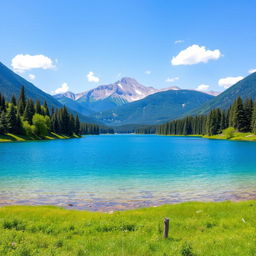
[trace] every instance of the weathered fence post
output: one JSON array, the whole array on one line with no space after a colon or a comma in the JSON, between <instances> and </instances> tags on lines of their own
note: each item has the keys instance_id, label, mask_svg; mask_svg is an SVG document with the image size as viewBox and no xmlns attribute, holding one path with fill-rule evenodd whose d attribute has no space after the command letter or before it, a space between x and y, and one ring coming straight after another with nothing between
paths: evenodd
<instances>
[{"instance_id":1,"label":"weathered fence post","mask_svg":"<svg viewBox=\"0 0 256 256\"><path fill-rule=\"evenodd\" d=\"M165 218L164 221L164 235L163 233L164 237L164 238L168 238L169 228L169 218Z\"/></svg>"}]
</instances>

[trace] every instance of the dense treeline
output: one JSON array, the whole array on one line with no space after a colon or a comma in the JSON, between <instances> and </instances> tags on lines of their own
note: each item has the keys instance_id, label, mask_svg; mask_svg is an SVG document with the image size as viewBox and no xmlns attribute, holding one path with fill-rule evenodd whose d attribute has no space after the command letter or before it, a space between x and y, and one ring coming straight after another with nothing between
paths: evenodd
<instances>
[{"instance_id":1,"label":"dense treeline","mask_svg":"<svg viewBox=\"0 0 256 256\"><path fill-rule=\"evenodd\" d=\"M43 137L47 135L51 132L64 135L71 136L75 134L78 135L82 134L85 129L87 134L96 133L97 125L87 124L83 123L81 124L78 116L74 116L73 114L68 112L66 107L61 108L57 109L52 108L50 112L46 100L42 106L39 100L35 102L31 99L27 99L25 93L24 87L22 87L18 101L14 95L10 102L6 102L5 97L0 94L0 134L12 133L19 135L36 136ZM90 129L91 125L95 128Z\"/></svg>"},{"instance_id":2,"label":"dense treeline","mask_svg":"<svg viewBox=\"0 0 256 256\"><path fill-rule=\"evenodd\" d=\"M241 132L250 132L256 134L256 100L253 104L253 99L246 99L243 101L239 96L230 107L228 110L214 109L207 115L193 116L189 116L179 120L175 120L161 125L157 127L156 132L157 134L166 135L210 135L210 136L214 135L219 134L225 129L229 127L233 127L236 131ZM150 131L153 131L154 127L143 129L141 129L136 132L140 133L150 133Z\"/></svg>"}]
</instances>

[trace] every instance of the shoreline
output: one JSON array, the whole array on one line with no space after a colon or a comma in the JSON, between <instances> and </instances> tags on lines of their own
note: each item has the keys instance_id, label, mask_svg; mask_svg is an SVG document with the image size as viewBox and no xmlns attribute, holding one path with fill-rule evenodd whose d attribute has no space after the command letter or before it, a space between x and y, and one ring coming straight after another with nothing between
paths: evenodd
<instances>
[{"instance_id":1,"label":"shoreline","mask_svg":"<svg viewBox=\"0 0 256 256\"><path fill-rule=\"evenodd\" d=\"M9 133L2 135L1 133L0 138L0 143L5 143L22 142L38 142L42 141L59 140L79 138L81 138L84 136L82 135L78 136L78 135L69 136L60 134L58 134L51 132L50 134L42 138L37 136L29 136L31 137L24 135L17 135Z\"/></svg>"},{"instance_id":2,"label":"shoreline","mask_svg":"<svg viewBox=\"0 0 256 256\"><path fill-rule=\"evenodd\" d=\"M170 134L166 135L158 134L160 135L156 134L156 135L161 136L165 136L182 137L198 137L206 139L217 140L237 141L254 142L256 142L256 135L251 133L236 133L238 134L233 137L228 139L229 138L225 138L225 135L221 134L209 136L207 135L180 135Z\"/></svg>"},{"instance_id":3,"label":"shoreline","mask_svg":"<svg viewBox=\"0 0 256 256\"><path fill-rule=\"evenodd\" d=\"M119 201L97 200L90 199L90 198L82 200L63 199L59 201L50 200L51 198L45 200L28 199L24 199L20 198L19 200L5 199L0 200L0 208L4 207L15 206L25 206L39 207L43 206L60 207L64 209L70 209L79 211L100 212L108 212L125 211L136 210L144 208L149 208L160 207L164 205L174 205L186 203L191 203L195 202L202 203L213 203L230 202L234 203L239 202L244 202L254 200L256 201L256 197L255 192L248 193L239 193L223 197L222 196L218 197L201 198L181 199L171 200L167 198L159 200L160 199L143 199L131 200Z\"/></svg>"}]
</instances>

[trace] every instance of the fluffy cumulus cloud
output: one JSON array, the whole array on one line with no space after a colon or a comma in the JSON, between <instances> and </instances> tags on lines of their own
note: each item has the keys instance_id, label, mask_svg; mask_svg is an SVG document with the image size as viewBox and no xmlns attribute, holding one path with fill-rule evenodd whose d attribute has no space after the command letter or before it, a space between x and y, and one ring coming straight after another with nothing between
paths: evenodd
<instances>
[{"instance_id":1,"label":"fluffy cumulus cloud","mask_svg":"<svg viewBox=\"0 0 256 256\"><path fill-rule=\"evenodd\" d=\"M101 79L93 74L95 73L90 71L87 75L88 82L92 82L96 83L100 81L100 80Z\"/></svg>"},{"instance_id":2,"label":"fluffy cumulus cloud","mask_svg":"<svg viewBox=\"0 0 256 256\"><path fill-rule=\"evenodd\" d=\"M200 46L195 44L181 51L177 56L173 57L171 61L172 65L176 66L177 65L191 65L201 63L206 63L210 60L216 60L220 58L221 57L221 53L219 49L211 50L207 50L205 46Z\"/></svg>"},{"instance_id":3,"label":"fluffy cumulus cloud","mask_svg":"<svg viewBox=\"0 0 256 256\"><path fill-rule=\"evenodd\" d=\"M243 77L242 76L239 76L235 77L228 77L219 79L218 84L220 86L225 88L226 89L233 85L239 81L243 79Z\"/></svg>"},{"instance_id":4,"label":"fluffy cumulus cloud","mask_svg":"<svg viewBox=\"0 0 256 256\"><path fill-rule=\"evenodd\" d=\"M34 79L35 81L36 76L33 74L29 74L28 76L29 80L33 81Z\"/></svg>"},{"instance_id":5,"label":"fluffy cumulus cloud","mask_svg":"<svg viewBox=\"0 0 256 256\"><path fill-rule=\"evenodd\" d=\"M11 65L15 71L22 72L29 70L38 68L45 69L51 69L55 67L52 60L48 57L40 54L40 55L19 54L17 54L12 60Z\"/></svg>"},{"instance_id":6,"label":"fluffy cumulus cloud","mask_svg":"<svg viewBox=\"0 0 256 256\"><path fill-rule=\"evenodd\" d=\"M207 91L208 90L210 86L205 84L201 84L197 86L199 87L196 88L196 90L201 91Z\"/></svg>"},{"instance_id":7,"label":"fluffy cumulus cloud","mask_svg":"<svg viewBox=\"0 0 256 256\"><path fill-rule=\"evenodd\" d=\"M166 82L171 83L176 81L179 80L179 77L171 77L173 78L168 77L165 81Z\"/></svg>"},{"instance_id":8,"label":"fluffy cumulus cloud","mask_svg":"<svg viewBox=\"0 0 256 256\"><path fill-rule=\"evenodd\" d=\"M247 72L251 74L252 73L256 72L256 69L251 69Z\"/></svg>"},{"instance_id":9,"label":"fluffy cumulus cloud","mask_svg":"<svg viewBox=\"0 0 256 256\"><path fill-rule=\"evenodd\" d=\"M53 94L57 94L66 93L69 89L69 87L67 83L65 82L63 83L62 83L61 87L58 88L54 91L52 91Z\"/></svg>"},{"instance_id":10,"label":"fluffy cumulus cloud","mask_svg":"<svg viewBox=\"0 0 256 256\"><path fill-rule=\"evenodd\" d=\"M152 73L151 70L147 70L146 69L145 74L150 75Z\"/></svg>"}]
</instances>

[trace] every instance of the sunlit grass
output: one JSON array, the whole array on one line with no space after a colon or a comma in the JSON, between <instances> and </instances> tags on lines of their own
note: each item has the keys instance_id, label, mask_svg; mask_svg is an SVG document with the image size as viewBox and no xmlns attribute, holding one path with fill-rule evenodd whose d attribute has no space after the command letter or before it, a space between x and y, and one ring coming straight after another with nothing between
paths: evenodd
<instances>
[{"instance_id":1,"label":"sunlit grass","mask_svg":"<svg viewBox=\"0 0 256 256\"><path fill-rule=\"evenodd\" d=\"M221 203L187 203L112 213L101 213L71 210L66 210L54 207L40 207L18 206L0 208L0 255L73 255L116 255L147 256L153 255L212 256L244 256L255 255L256 249L256 223L255 219L256 211L256 200L236 203L225 202ZM170 217L170 239L162 239L164 217Z\"/></svg>"},{"instance_id":2,"label":"sunlit grass","mask_svg":"<svg viewBox=\"0 0 256 256\"><path fill-rule=\"evenodd\" d=\"M235 132L233 137L228 140L243 141L256 141L256 135L251 133L247 133ZM215 139L226 139L226 138L224 134L217 134L219 135L207 136L203 136L204 138Z\"/></svg>"},{"instance_id":3,"label":"sunlit grass","mask_svg":"<svg viewBox=\"0 0 256 256\"><path fill-rule=\"evenodd\" d=\"M3 135L1 133L0 136L0 142L20 142L24 141L41 140L47 140L62 139L79 138L81 137L77 135L68 136L59 134L57 134L52 132L46 136L42 137L34 136L16 135L11 133L7 133Z\"/></svg>"}]
</instances>

